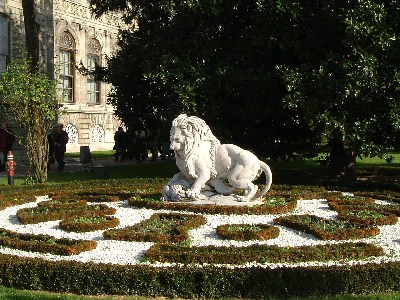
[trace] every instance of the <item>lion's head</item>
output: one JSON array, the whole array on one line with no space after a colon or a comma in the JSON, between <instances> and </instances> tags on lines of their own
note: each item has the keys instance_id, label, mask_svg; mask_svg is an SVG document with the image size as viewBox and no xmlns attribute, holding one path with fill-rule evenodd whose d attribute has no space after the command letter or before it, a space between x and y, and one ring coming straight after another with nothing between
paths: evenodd
<instances>
[{"instance_id":1,"label":"lion's head","mask_svg":"<svg viewBox=\"0 0 400 300\"><path fill-rule=\"evenodd\" d=\"M170 136L171 145L171 149L175 151L177 159L177 164L179 164L178 160L183 159L187 166L189 173L193 173L191 169L190 163L188 163L192 154L198 153L202 144L205 142L211 143L211 147L209 155L212 161L215 159L215 150L220 141L214 136L209 127L204 120L194 116L189 117L185 114L182 114L173 120Z\"/></svg>"}]
</instances>

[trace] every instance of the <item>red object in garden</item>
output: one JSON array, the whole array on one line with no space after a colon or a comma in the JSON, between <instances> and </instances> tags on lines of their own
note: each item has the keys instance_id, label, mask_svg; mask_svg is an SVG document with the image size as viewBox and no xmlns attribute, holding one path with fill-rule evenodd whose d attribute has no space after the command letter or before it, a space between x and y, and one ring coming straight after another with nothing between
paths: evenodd
<instances>
[{"instance_id":1,"label":"red object in garden","mask_svg":"<svg viewBox=\"0 0 400 300\"><path fill-rule=\"evenodd\" d=\"M8 174L8 184L10 185L14 185L14 180L15 168L16 162L14 162L13 158L13 154L10 150L7 155L7 161L6 166Z\"/></svg>"}]
</instances>

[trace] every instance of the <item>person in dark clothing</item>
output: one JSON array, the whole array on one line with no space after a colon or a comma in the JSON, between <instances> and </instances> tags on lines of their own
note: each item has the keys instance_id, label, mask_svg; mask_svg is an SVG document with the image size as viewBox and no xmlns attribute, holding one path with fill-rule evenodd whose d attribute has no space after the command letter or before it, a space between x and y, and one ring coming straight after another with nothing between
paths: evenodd
<instances>
[{"instance_id":1,"label":"person in dark clothing","mask_svg":"<svg viewBox=\"0 0 400 300\"><path fill-rule=\"evenodd\" d=\"M0 167L1 170L5 170L5 165L7 161L7 155L9 151L11 151L13 144L15 140L15 134L9 128L7 123L4 121L1 125L0 134L0 150L2 151L3 155L3 162L1 162Z\"/></svg>"},{"instance_id":2,"label":"person in dark clothing","mask_svg":"<svg viewBox=\"0 0 400 300\"><path fill-rule=\"evenodd\" d=\"M146 141L147 136L145 131L142 129L140 129L135 131L135 138L134 136L135 144L135 151L136 149L135 157L137 162L140 163L148 157Z\"/></svg>"},{"instance_id":3,"label":"person in dark clothing","mask_svg":"<svg viewBox=\"0 0 400 300\"><path fill-rule=\"evenodd\" d=\"M47 135L48 145L48 162L47 166L49 170L50 168L50 166L55 163L54 150L55 149L54 140L53 138L54 134L53 130Z\"/></svg>"},{"instance_id":4,"label":"person in dark clothing","mask_svg":"<svg viewBox=\"0 0 400 300\"><path fill-rule=\"evenodd\" d=\"M127 136L123 128L118 126L118 130L115 132L114 137L114 141L115 143L113 149L115 150L114 157L115 161L121 160L125 159L127 146Z\"/></svg>"},{"instance_id":5,"label":"person in dark clothing","mask_svg":"<svg viewBox=\"0 0 400 300\"><path fill-rule=\"evenodd\" d=\"M64 159L66 150L66 145L68 142L68 134L67 132L63 130L63 124L59 124L58 123L56 132L54 136L54 150L55 160L57 161L58 165L58 170L60 171L64 169L65 163Z\"/></svg>"}]
</instances>

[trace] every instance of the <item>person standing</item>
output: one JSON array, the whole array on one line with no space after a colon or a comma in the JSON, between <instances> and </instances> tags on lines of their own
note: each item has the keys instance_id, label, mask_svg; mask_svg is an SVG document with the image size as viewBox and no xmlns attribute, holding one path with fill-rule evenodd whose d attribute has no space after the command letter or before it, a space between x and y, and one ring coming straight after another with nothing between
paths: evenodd
<instances>
[{"instance_id":1,"label":"person standing","mask_svg":"<svg viewBox=\"0 0 400 300\"><path fill-rule=\"evenodd\" d=\"M0 166L1 170L5 170L5 166L7 161L7 155L9 151L11 151L13 145L15 141L15 136L14 132L9 129L8 124L9 123L4 122L1 124L0 137L0 148L3 154L3 161Z\"/></svg>"},{"instance_id":2,"label":"person standing","mask_svg":"<svg viewBox=\"0 0 400 300\"><path fill-rule=\"evenodd\" d=\"M137 162L140 163L147 158L148 154L147 155L146 136L146 132L142 129L140 129L135 131L135 139L134 137L135 143L135 148L136 152L135 157Z\"/></svg>"},{"instance_id":3,"label":"person standing","mask_svg":"<svg viewBox=\"0 0 400 300\"><path fill-rule=\"evenodd\" d=\"M126 138L126 134L123 128L122 127L118 127L118 130L115 132L114 137L114 141L115 143L113 148L115 151L114 157L115 161L121 161L124 159L125 159L126 154L127 142Z\"/></svg>"},{"instance_id":4,"label":"person standing","mask_svg":"<svg viewBox=\"0 0 400 300\"><path fill-rule=\"evenodd\" d=\"M54 136L54 150L55 160L57 161L58 165L58 170L60 171L64 169L65 163L64 159L66 150L66 145L68 142L68 134L67 132L63 130L63 124L59 124L58 123L56 132Z\"/></svg>"}]
</instances>

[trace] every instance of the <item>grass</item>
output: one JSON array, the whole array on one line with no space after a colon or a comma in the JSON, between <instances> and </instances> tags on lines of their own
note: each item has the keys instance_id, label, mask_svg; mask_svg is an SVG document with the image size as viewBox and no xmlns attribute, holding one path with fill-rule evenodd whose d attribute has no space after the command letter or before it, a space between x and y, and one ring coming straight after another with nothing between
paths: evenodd
<instances>
[{"instance_id":1,"label":"grass","mask_svg":"<svg viewBox=\"0 0 400 300\"><path fill-rule=\"evenodd\" d=\"M77 295L62 293L63 294L37 291L18 290L4 287L0 287L0 299L15 300L54 300L58 299L69 300L151 300L149 299L158 300L164 300L167 299L162 297L158 298L151 297L129 296L89 296ZM305 298L299 297L284 298L287 300L400 300L400 293L386 293L382 294L353 295L349 295L326 297L309 297ZM270 300L278 300L278 298L267 298Z\"/></svg>"},{"instance_id":2,"label":"grass","mask_svg":"<svg viewBox=\"0 0 400 300\"><path fill-rule=\"evenodd\" d=\"M112 158L114 153L113 149L108 151L91 151L92 158L97 159L101 159ZM65 157L68 158L80 158L80 152L76 152L72 153L66 153Z\"/></svg>"}]
</instances>

